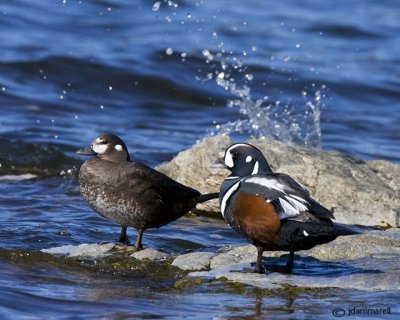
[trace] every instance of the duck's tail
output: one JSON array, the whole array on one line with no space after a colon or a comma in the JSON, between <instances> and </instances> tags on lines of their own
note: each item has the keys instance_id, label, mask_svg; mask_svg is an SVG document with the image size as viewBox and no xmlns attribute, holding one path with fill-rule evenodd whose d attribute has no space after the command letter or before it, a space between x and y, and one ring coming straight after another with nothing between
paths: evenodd
<instances>
[{"instance_id":1,"label":"duck's tail","mask_svg":"<svg viewBox=\"0 0 400 320\"><path fill-rule=\"evenodd\" d=\"M364 233L364 230L360 228L355 226L338 223L335 223L335 229L337 233L338 236L353 235L360 234Z\"/></svg>"},{"instance_id":2,"label":"duck's tail","mask_svg":"<svg viewBox=\"0 0 400 320\"><path fill-rule=\"evenodd\" d=\"M202 194L197 197L194 199L196 203L200 203L208 201L208 200L217 199L219 198L219 193L217 192L213 193L210 193Z\"/></svg>"}]
</instances>

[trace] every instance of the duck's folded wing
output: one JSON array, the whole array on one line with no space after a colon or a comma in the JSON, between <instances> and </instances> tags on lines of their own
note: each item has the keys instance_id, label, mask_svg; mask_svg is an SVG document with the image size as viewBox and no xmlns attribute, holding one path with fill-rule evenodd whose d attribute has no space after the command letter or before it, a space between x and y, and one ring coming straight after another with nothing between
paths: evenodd
<instances>
[{"instance_id":1,"label":"duck's folded wing","mask_svg":"<svg viewBox=\"0 0 400 320\"><path fill-rule=\"evenodd\" d=\"M255 175L247 178L242 181L242 191L252 192L263 198L269 203L274 206L281 220L295 218L304 212L308 212L317 217L324 220L329 220L333 218L332 212L318 203L310 194L310 191L294 179L285 174L273 173L274 174L262 175Z\"/></svg>"}]
</instances>

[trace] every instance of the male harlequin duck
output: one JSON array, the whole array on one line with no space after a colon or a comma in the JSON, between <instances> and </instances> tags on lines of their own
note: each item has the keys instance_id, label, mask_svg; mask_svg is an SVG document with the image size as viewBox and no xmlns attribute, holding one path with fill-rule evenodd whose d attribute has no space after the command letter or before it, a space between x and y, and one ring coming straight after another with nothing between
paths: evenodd
<instances>
[{"instance_id":1,"label":"male harlequin duck","mask_svg":"<svg viewBox=\"0 0 400 320\"><path fill-rule=\"evenodd\" d=\"M142 250L142 240L143 232L149 228L158 228L179 218L189 211L198 203L218 197L218 193L206 194L202 195L196 190L183 185L163 174L141 163L131 161L126 145L120 138L112 134L102 134L95 139L89 147L76 151L80 154L96 156L86 161L81 167L79 174L79 183L80 191L83 197L93 209L101 215L114 221L121 225L120 242L125 244L129 243L126 232L128 227L135 227L138 231L136 243L132 251Z\"/></svg>"},{"instance_id":2,"label":"male harlequin duck","mask_svg":"<svg viewBox=\"0 0 400 320\"><path fill-rule=\"evenodd\" d=\"M286 174L278 173L273 173L267 161L260 150L249 144L234 144L227 149L225 153L223 166L232 172L226 179L220 187L220 208L225 221L236 231L248 239L258 250L255 272L263 273L262 259L263 251L290 251L289 257L286 266L281 271L290 272L293 266L294 251L309 249L317 245L332 241L338 236L359 233L345 226L340 226L331 222L334 217L331 211L321 205L310 195L310 191L301 184Z\"/></svg>"}]
</instances>

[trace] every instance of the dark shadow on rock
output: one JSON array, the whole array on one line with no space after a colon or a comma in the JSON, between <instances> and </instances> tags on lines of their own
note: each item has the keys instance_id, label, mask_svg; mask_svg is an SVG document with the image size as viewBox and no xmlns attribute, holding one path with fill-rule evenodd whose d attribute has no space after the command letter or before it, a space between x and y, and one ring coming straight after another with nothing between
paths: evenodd
<instances>
[{"instance_id":1,"label":"dark shadow on rock","mask_svg":"<svg viewBox=\"0 0 400 320\"><path fill-rule=\"evenodd\" d=\"M328 261L324 261L311 257L304 257L299 255L295 255L294 266L290 274L298 276L322 276L335 278L341 276L346 276L356 274L371 274L384 273L384 271L375 269L365 269L353 266L348 262ZM288 255L282 255L281 257L264 259L263 264L267 271L272 272L277 272L285 266Z\"/></svg>"}]
</instances>

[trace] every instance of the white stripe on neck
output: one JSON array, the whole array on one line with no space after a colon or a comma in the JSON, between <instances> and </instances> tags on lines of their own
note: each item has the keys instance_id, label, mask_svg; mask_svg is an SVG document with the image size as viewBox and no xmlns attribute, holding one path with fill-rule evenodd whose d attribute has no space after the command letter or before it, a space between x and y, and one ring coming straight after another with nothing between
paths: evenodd
<instances>
[{"instance_id":1,"label":"white stripe on neck","mask_svg":"<svg viewBox=\"0 0 400 320\"><path fill-rule=\"evenodd\" d=\"M225 212L226 206L228 201L232 195L238 188L240 184L241 180L237 182L232 186L228 189L228 190L224 195L221 201L221 212L225 220Z\"/></svg>"}]
</instances>

